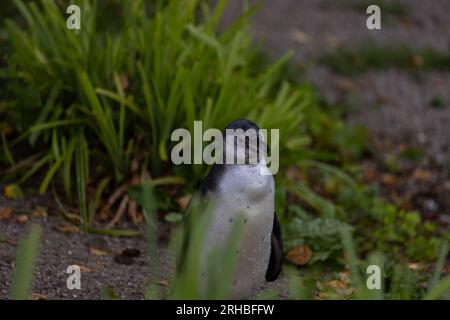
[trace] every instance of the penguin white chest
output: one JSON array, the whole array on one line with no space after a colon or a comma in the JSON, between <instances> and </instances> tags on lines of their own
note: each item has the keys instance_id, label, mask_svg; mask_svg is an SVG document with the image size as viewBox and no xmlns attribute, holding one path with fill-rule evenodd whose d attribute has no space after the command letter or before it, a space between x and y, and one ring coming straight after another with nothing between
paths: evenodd
<instances>
[{"instance_id":1,"label":"penguin white chest","mask_svg":"<svg viewBox=\"0 0 450 320\"><path fill-rule=\"evenodd\" d=\"M226 243L233 229L235 220L239 215L243 215L244 225L232 287L231 298L245 298L252 294L264 281L269 262L271 247L271 234L273 226L274 212L274 180L272 175L261 174L266 167L262 165L249 166L245 165L235 165L227 168L215 192L215 208L212 216L211 227L208 237L211 248L216 245Z\"/></svg>"}]
</instances>

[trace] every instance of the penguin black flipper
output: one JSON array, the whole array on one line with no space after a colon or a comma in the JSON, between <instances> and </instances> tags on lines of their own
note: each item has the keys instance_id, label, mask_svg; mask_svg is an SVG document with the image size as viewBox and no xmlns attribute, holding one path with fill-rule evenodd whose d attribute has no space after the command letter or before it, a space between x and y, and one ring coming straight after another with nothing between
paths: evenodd
<instances>
[{"instance_id":1,"label":"penguin black flipper","mask_svg":"<svg viewBox=\"0 0 450 320\"><path fill-rule=\"evenodd\" d=\"M265 277L267 282L271 282L277 279L281 271L283 251L282 235L280 225L276 213L274 213L274 217L273 228L271 236L271 250L269 264Z\"/></svg>"}]
</instances>

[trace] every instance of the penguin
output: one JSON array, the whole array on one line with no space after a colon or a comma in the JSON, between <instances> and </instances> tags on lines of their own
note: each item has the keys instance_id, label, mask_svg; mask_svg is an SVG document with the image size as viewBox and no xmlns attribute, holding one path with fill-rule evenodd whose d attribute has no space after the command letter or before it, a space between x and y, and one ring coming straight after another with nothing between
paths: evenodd
<instances>
[{"instance_id":1,"label":"penguin","mask_svg":"<svg viewBox=\"0 0 450 320\"><path fill-rule=\"evenodd\" d=\"M259 148L266 147L259 128L254 122L246 119L239 119L230 123L223 132L224 141L223 156L223 164L215 163L208 174L201 183L194 197L199 197L204 204L214 202L207 231L205 229L205 246L201 253L206 260L206 255L218 245L225 244L229 239L238 216L243 222L241 234L230 292L228 299L243 299L251 297L261 286L265 281L270 282L276 280L281 270L283 247L281 230L274 206L275 181L265 162L259 155L252 158L257 160L250 162L251 157L258 153ZM178 267L182 268L184 257L189 240L189 225L196 222L187 214L185 218L183 234L181 256ZM227 129L241 129L245 132L255 132L257 136L254 140L248 139L244 136L230 139L227 135ZM231 164L225 159L232 149L235 157ZM245 163L237 161L237 155L245 155Z\"/></svg>"}]
</instances>

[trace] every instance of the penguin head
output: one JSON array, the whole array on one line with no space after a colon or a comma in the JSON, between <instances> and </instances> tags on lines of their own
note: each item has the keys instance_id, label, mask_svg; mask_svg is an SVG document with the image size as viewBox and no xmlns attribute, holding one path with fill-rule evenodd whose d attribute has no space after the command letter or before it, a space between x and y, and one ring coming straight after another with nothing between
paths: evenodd
<instances>
[{"instance_id":1,"label":"penguin head","mask_svg":"<svg viewBox=\"0 0 450 320\"><path fill-rule=\"evenodd\" d=\"M259 128L257 124L250 120L246 119L237 119L228 124L225 129L242 129L245 131L249 129L253 129L257 131L259 131Z\"/></svg>"},{"instance_id":2,"label":"penguin head","mask_svg":"<svg viewBox=\"0 0 450 320\"><path fill-rule=\"evenodd\" d=\"M245 119L238 119L227 125L223 133L224 137L224 157L225 163L230 164L228 160L233 160L233 164L247 164L252 165L259 163L262 157L264 157L267 147L260 129L255 122Z\"/></svg>"}]
</instances>

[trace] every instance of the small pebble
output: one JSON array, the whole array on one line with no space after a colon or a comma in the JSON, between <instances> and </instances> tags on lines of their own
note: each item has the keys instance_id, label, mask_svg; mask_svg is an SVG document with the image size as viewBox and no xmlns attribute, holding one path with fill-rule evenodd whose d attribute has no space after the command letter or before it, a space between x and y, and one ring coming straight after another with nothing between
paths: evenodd
<instances>
[{"instance_id":1,"label":"small pebble","mask_svg":"<svg viewBox=\"0 0 450 320\"><path fill-rule=\"evenodd\" d=\"M426 199L424 202L424 207L426 210L434 212L437 211L439 206L435 200L430 198L431 199Z\"/></svg>"}]
</instances>

